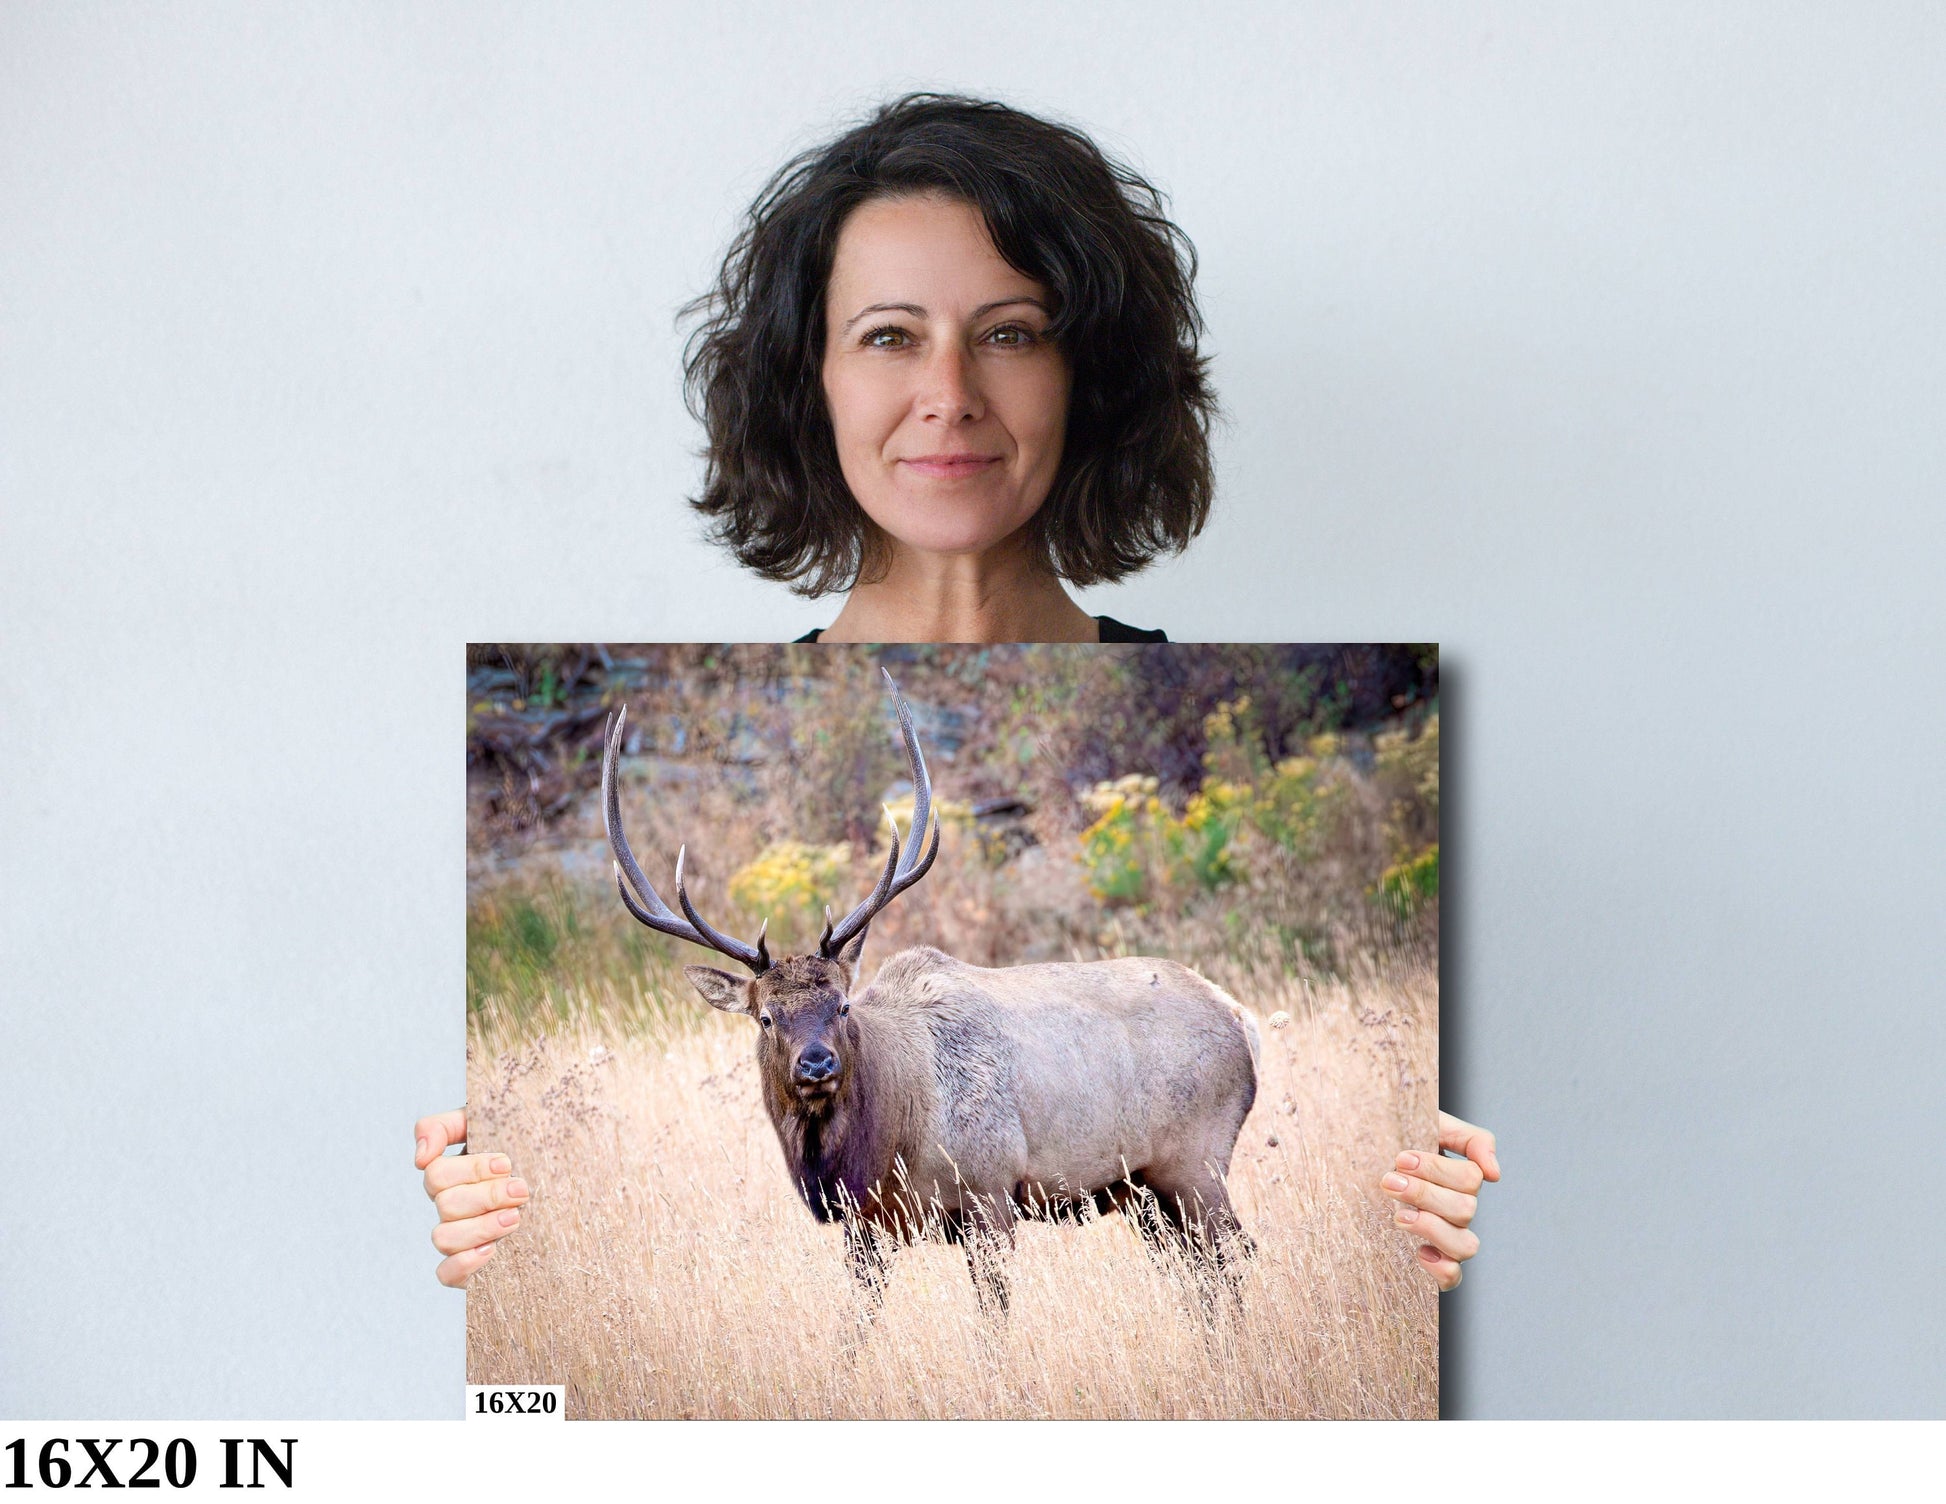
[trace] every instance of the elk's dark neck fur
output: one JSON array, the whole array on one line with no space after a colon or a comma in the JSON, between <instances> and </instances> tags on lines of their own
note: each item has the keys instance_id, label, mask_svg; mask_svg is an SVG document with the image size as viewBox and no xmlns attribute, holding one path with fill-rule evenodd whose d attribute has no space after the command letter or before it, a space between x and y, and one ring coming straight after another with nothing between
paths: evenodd
<instances>
[{"instance_id":1,"label":"elk's dark neck fur","mask_svg":"<svg viewBox=\"0 0 1946 1504\"><path fill-rule=\"evenodd\" d=\"M840 1090L830 1097L806 1102L791 1089L783 1072L763 1072L765 1106L777 1132L791 1180L819 1222L838 1220L855 1212L875 1221L889 1212L897 1186L895 1166L898 1155L911 1153L905 1141L922 1117L923 1104L909 1081L909 1045L896 1023L856 1005L845 1021L838 1047L847 1060Z\"/></svg>"}]
</instances>

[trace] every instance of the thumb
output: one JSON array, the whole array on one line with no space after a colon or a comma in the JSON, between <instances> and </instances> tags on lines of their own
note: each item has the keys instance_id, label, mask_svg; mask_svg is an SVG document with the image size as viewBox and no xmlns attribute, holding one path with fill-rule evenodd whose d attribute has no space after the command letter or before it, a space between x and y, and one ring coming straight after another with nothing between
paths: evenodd
<instances>
[{"instance_id":1,"label":"thumb","mask_svg":"<svg viewBox=\"0 0 1946 1504\"><path fill-rule=\"evenodd\" d=\"M1500 1179L1495 1136L1488 1130L1466 1122L1442 1111L1438 1114L1440 1148L1461 1154L1478 1165L1485 1179L1496 1182Z\"/></svg>"},{"instance_id":2,"label":"thumb","mask_svg":"<svg viewBox=\"0 0 1946 1504\"><path fill-rule=\"evenodd\" d=\"M443 1153L452 1144L466 1142L467 1133L465 1112L462 1108L419 1119L414 1128L416 1142L415 1167L422 1170Z\"/></svg>"}]
</instances>

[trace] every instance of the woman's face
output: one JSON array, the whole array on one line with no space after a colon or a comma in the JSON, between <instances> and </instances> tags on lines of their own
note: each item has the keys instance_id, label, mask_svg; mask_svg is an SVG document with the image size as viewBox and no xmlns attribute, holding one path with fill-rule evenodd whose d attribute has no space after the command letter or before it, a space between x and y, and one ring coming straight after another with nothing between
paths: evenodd
<instances>
[{"instance_id":1,"label":"woman's face","mask_svg":"<svg viewBox=\"0 0 1946 1504\"><path fill-rule=\"evenodd\" d=\"M911 550L956 554L984 552L1030 521L1050 492L1062 455L1070 376L1064 357L1044 336L1053 314L1048 288L1011 267L994 248L977 208L941 195L870 200L853 211L841 230L827 293L823 383L844 481L879 529Z\"/></svg>"}]
</instances>

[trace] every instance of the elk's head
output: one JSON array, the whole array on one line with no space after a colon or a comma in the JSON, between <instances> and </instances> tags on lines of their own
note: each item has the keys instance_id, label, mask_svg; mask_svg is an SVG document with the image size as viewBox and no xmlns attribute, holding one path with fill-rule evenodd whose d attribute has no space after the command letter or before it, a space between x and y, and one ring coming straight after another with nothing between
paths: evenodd
<instances>
[{"instance_id":1,"label":"elk's head","mask_svg":"<svg viewBox=\"0 0 1946 1504\"><path fill-rule=\"evenodd\" d=\"M716 950L749 968L747 977L708 966L688 965L684 972L712 1007L753 1017L761 1030L759 1053L767 1072L809 1103L834 1096L843 1085L857 1038L850 1002L868 925L878 912L927 873L938 852L939 832L928 777L909 708L887 671L914 788L913 818L903 846L893 816L891 849L876 887L844 920L834 922L829 912L816 952L773 960L765 944L766 919L753 945L718 931L699 916L682 880L686 846L679 849L675 871L680 917L663 903L637 863L623 833L615 769L624 731L625 710L616 716L607 733L603 769L603 812L621 899L635 919L654 929Z\"/></svg>"},{"instance_id":2,"label":"elk's head","mask_svg":"<svg viewBox=\"0 0 1946 1504\"><path fill-rule=\"evenodd\" d=\"M745 978L714 967L687 965L684 971L707 1001L721 1010L752 1015L760 1026L759 1058L767 1075L809 1105L838 1094L851 1063L858 1032L850 1020L850 994L863 935L846 948L851 960L810 955L784 957L761 975Z\"/></svg>"}]
</instances>

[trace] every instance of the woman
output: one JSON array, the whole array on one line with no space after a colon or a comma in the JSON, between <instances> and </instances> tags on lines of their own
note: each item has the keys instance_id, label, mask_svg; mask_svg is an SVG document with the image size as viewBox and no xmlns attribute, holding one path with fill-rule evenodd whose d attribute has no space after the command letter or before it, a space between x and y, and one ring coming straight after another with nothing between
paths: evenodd
<instances>
[{"instance_id":1,"label":"woman","mask_svg":"<svg viewBox=\"0 0 1946 1504\"><path fill-rule=\"evenodd\" d=\"M845 592L833 624L800 640L836 642L1070 642L1167 640L1082 611L1065 588L1116 581L1188 543L1206 522L1214 484L1206 435L1216 408L1199 351L1193 251L1152 187L1076 132L995 103L924 94L896 100L863 125L788 164L761 193L709 296L687 361L688 394L710 437L704 493L692 503L742 564L809 597ZM1381 1184L1439 1289L1452 1289L1479 1242L1469 1229L1481 1180L1500 1178L1492 1134L1440 1113L1440 1149L1403 1150ZM439 1211L440 1281L462 1286L518 1221L527 1190L504 1155L440 1157L465 1135L464 1113L451 1111L418 1123L416 1161Z\"/></svg>"}]
</instances>

